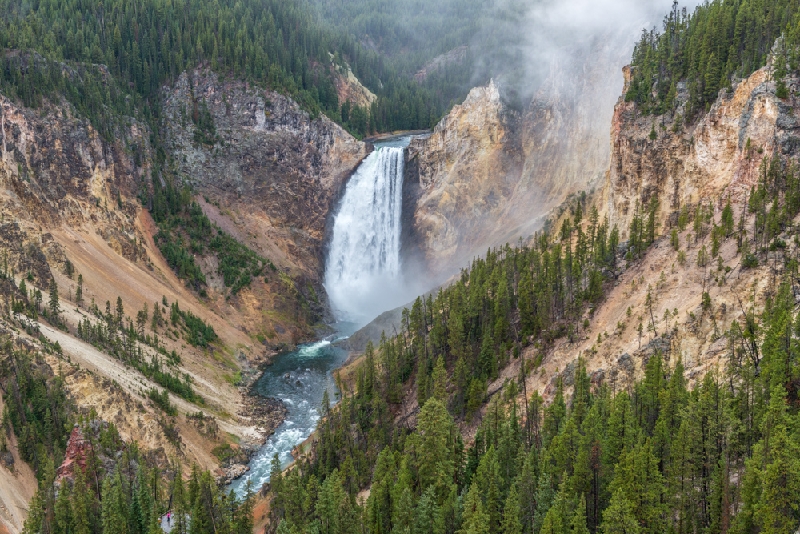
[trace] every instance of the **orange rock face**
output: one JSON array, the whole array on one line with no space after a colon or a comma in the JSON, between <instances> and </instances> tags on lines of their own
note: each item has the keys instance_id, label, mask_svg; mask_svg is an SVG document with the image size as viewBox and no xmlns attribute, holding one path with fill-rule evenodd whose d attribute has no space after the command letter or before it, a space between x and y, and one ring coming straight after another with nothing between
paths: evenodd
<instances>
[{"instance_id":1,"label":"orange rock face","mask_svg":"<svg viewBox=\"0 0 800 534\"><path fill-rule=\"evenodd\" d=\"M57 470L56 475L56 483L58 484L65 479L73 479L76 467L80 467L84 471L86 468L87 457L90 452L92 447L90 442L84 438L79 426L76 424L73 429L68 442L64 460Z\"/></svg>"}]
</instances>

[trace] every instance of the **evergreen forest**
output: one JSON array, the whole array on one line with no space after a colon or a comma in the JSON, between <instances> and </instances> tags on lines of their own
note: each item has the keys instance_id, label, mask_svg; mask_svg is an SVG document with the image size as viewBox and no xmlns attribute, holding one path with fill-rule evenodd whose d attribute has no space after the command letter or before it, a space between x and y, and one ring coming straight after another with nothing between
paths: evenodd
<instances>
[{"instance_id":1,"label":"evergreen forest","mask_svg":"<svg viewBox=\"0 0 800 534\"><path fill-rule=\"evenodd\" d=\"M731 91L733 83L738 82L766 64L770 57L774 58L774 77L778 85L777 93L780 98L788 96L785 78L789 72L796 71L800 65L800 5L792 0L728 0L704 3L691 14L675 2L672 9L664 19L662 31L644 31L636 47L631 64L632 80L625 99L636 102L644 113L664 114L677 112L680 91L688 93L685 105L681 112L688 121L706 111L717 98L720 90Z\"/></svg>"},{"instance_id":2,"label":"evergreen forest","mask_svg":"<svg viewBox=\"0 0 800 534\"><path fill-rule=\"evenodd\" d=\"M424 88L403 77L377 53L364 48L349 34L331 29L316 19L307 6L298 2L265 1L211 2L199 0L179 4L170 0L139 0L131 2L36 1L4 0L0 6L0 50L4 50L0 72L0 87L7 96L18 97L31 107L53 94L64 94L110 139L114 122L106 119L123 115L157 119L159 114L159 92L163 84L175 79L183 71L204 64L224 75L247 80L291 96L314 115L322 112L341 122L341 106L331 79L332 67L347 64L364 84L378 94L368 131L428 128L446 111L432 89ZM340 65L331 65L331 55Z\"/></svg>"}]
</instances>

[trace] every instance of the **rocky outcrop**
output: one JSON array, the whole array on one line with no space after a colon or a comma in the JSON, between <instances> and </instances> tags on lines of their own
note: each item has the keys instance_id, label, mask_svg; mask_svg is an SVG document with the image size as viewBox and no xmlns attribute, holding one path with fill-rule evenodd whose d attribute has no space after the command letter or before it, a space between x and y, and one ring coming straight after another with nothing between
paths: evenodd
<instances>
[{"instance_id":1,"label":"rocky outcrop","mask_svg":"<svg viewBox=\"0 0 800 534\"><path fill-rule=\"evenodd\" d=\"M649 205L652 198L658 199L658 223L662 229L674 224L682 207L710 201L717 205L729 197L739 202L757 181L759 166L765 157L770 157L777 152L783 155L796 154L800 144L800 121L797 96L779 100L775 94L775 82L771 79L769 67L765 67L734 85L732 91L722 90L719 97L707 113L687 125L681 120L688 94L684 83L678 86L678 106L676 112L656 117L642 115L635 104L620 98L614 112L611 133L611 163L603 195L603 206L612 221L618 224L624 240L637 206ZM798 80L791 80L790 93L795 95L799 85ZM630 77L630 70L626 66L624 73L626 84Z\"/></svg>"},{"instance_id":2,"label":"rocky outcrop","mask_svg":"<svg viewBox=\"0 0 800 534\"><path fill-rule=\"evenodd\" d=\"M165 140L178 172L203 195L224 206L223 210L243 231L239 237L281 266L289 266L317 276L321 275L321 260L327 218L346 179L368 152L367 146L357 141L339 126L323 116L312 118L293 101L277 93L250 86L242 81L222 80L207 69L182 74L173 86L165 90L163 101ZM214 134L211 139L196 140L198 117L207 108L213 123Z\"/></svg>"},{"instance_id":3,"label":"rocky outcrop","mask_svg":"<svg viewBox=\"0 0 800 534\"><path fill-rule=\"evenodd\" d=\"M404 206L413 206L413 218L404 225L406 233L403 240L406 247L416 246L429 269L436 273L481 246L496 229L497 220L502 213L518 179L521 163L519 152L508 146L516 144L512 134L517 118L506 110L501 100L499 90L493 82L487 86L472 89L463 104L454 107L450 113L438 123L430 137L412 140L407 151L406 176L404 183ZM416 251L408 249L405 257Z\"/></svg>"},{"instance_id":4,"label":"rocky outcrop","mask_svg":"<svg viewBox=\"0 0 800 534\"><path fill-rule=\"evenodd\" d=\"M437 126L430 137L412 141L408 151L405 206L415 206L404 222L409 253L417 252L428 269L435 274L448 272L491 246L527 237L541 226L550 209L559 205L570 195L593 187L605 173L609 163L608 127L622 82L607 76L629 58L629 32L620 32L581 43L552 60L550 73L523 111L515 111L506 106L495 83L472 90L463 104L455 107Z\"/></svg>"},{"instance_id":5,"label":"rocky outcrop","mask_svg":"<svg viewBox=\"0 0 800 534\"><path fill-rule=\"evenodd\" d=\"M117 138L112 141L103 139L87 120L76 116L72 106L65 102L45 102L36 110L23 107L0 94L0 201L4 205L3 218L13 220L14 227L4 227L0 239L8 241L8 231L15 234L7 246L14 261L25 263L23 251L35 263L37 254L29 246L45 249L49 260L59 260L57 247L48 247L47 230L64 225L75 227L90 225L120 254L134 261L145 256L134 226L139 206L128 200L137 190L141 179L146 173L149 148L147 131L133 119L117 125ZM21 272L25 266L11 264Z\"/></svg>"},{"instance_id":6,"label":"rocky outcrop","mask_svg":"<svg viewBox=\"0 0 800 534\"><path fill-rule=\"evenodd\" d=\"M364 86L354 74L348 65L340 66L333 64L331 68L333 75L333 81L339 103L349 102L353 105L359 106L363 108L367 108L377 100L377 96Z\"/></svg>"},{"instance_id":7,"label":"rocky outcrop","mask_svg":"<svg viewBox=\"0 0 800 534\"><path fill-rule=\"evenodd\" d=\"M92 451L92 446L90 441L84 438L83 434L78 424L76 422L68 440L63 462L56 471L56 477L55 482L58 486L62 481L66 479L74 481L76 469L86 470L87 465L87 461Z\"/></svg>"}]
</instances>

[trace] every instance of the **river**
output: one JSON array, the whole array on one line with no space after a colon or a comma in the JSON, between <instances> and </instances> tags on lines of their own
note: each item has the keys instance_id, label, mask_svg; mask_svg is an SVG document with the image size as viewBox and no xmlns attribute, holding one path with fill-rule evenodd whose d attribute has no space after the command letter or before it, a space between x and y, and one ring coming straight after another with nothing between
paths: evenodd
<instances>
[{"instance_id":1,"label":"river","mask_svg":"<svg viewBox=\"0 0 800 534\"><path fill-rule=\"evenodd\" d=\"M252 481L253 490L257 491L269 478L273 456L277 453L283 468L292 462L292 450L312 434L320 417L323 394L327 390L332 404L338 399L332 372L341 366L348 357L348 352L332 344L338 339L342 339L354 331L356 325L352 323L336 323L338 334L327 339L299 346L296 350L279 355L272 364L268 366L253 388L255 394L279 399L287 406L287 415L284 421L268 439L264 446L252 457L249 464L250 470L240 478L232 482L231 487L237 495L244 495L248 479Z\"/></svg>"},{"instance_id":2,"label":"river","mask_svg":"<svg viewBox=\"0 0 800 534\"><path fill-rule=\"evenodd\" d=\"M250 471L230 485L237 495L243 495L248 480L255 491L269 480L272 458L277 454L284 468L293 461L292 450L312 434L320 417L323 394L327 390L332 405L338 398L332 372L341 366L349 354L334 344L336 340L344 339L383 311L394 308L408 301L410 288L403 282L400 247L404 151L410 140L410 135L375 144L375 150L361 164L348 183L334 219L333 230L326 262L325 285L334 313L340 320L334 327L337 333L329 338L300 346L294 351L280 355L265 371L254 386L254 394L280 399L286 405L288 413L285 420L250 461Z\"/></svg>"}]
</instances>

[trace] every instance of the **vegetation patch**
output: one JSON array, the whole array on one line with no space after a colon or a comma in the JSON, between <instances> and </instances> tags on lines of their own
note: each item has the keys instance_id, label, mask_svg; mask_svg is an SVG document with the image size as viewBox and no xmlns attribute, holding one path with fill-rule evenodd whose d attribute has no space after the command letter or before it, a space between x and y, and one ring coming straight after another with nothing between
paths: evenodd
<instances>
[{"instance_id":1,"label":"vegetation patch","mask_svg":"<svg viewBox=\"0 0 800 534\"><path fill-rule=\"evenodd\" d=\"M260 256L225 232L209 220L197 203L193 201L189 188L178 189L168 182L163 188L159 180L153 180L153 204L152 215L159 228L154 240L168 263L178 276L199 292L204 293L207 280L195 260L195 256L214 254L218 261L218 273L232 295L249 286L252 280L262 274L266 267L275 268L271 261Z\"/></svg>"},{"instance_id":2,"label":"vegetation patch","mask_svg":"<svg viewBox=\"0 0 800 534\"><path fill-rule=\"evenodd\" d=\"M160 392L157 388L150 388L147 393L147 396L154 404L168 415L173 416L177 415L177 409L170 401L168 392L165 390Z\"/></svg>"}]
</instances>

